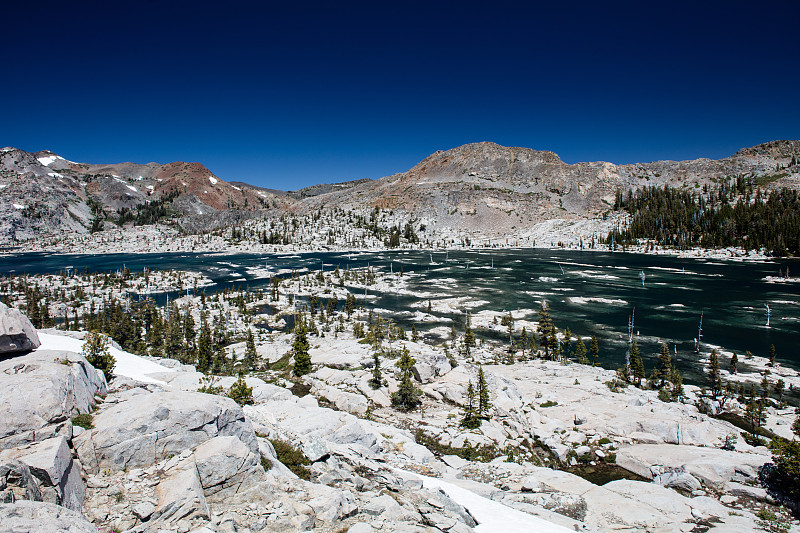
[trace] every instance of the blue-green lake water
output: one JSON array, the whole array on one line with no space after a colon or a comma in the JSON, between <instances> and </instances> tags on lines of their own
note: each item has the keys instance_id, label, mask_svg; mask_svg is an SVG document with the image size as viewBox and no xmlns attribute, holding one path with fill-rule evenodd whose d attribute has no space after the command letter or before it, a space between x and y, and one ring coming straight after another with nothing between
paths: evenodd
<instances>
[{"instance_id":1,"label":"blue-green lake water","mask_svg":"<svg viewBox=\"0 0 800 533\"><path fill-rule=\"evenodd\" d=\"M270 280L249 275L246 267L267 267L273 271L296 268L310 270L371 266L387 271L414 273L408 277L408 290L436 292L454 297L468 296L485 302L470 311L538 309L542 300L547 300L558 329L569 327L575 334L599 336L602 366L616 369L624 363L629 317L635 307L635 333L649 369L662 342L667 342L688 382L696 381L699 376L694 344L701 312L703 316L703 352L717 346L743 354L746 350L765 357L770 344L776 345L779 362L800 369L800 283L768 283L764 279L787 269L800 275L800 261L734 262L618 253L532 249L511 250L430 252L414 251L352 253L256 254L217 255L213 254L158 254L76 255L20 254L0 258L0 273L57 273L67 267L80 271L112 271L126 266L136 272L144 268L192 270L204 273L217 284L205 290L209 291L235 285L266 288ZM378 297L364 302L367 306L394 311L391 317L408 329L411 325L408 311L418 298L404 294L378 293ZM447 316L463 327L464 314ZM766 304L771 308L770 327L766 327ZM416 324L420 331L433 326ZM534 312L528 319L537 320Z\"/></svg>"}]
</instances>

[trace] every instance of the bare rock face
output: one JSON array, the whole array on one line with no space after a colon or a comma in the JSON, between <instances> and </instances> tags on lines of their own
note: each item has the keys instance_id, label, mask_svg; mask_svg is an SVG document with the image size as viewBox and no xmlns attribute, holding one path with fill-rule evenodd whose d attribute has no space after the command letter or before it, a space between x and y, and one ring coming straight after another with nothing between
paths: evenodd
<instances>
[{"instance_id":1,"label":"bare rock face","mask_svg":"<svg viewBox=\"0 0 800 533\"><path fill-rule=\"evenodd\" d=\"M82 464L90 471L107 468L120 470L151 465L170 456L179 454L217 436L236 436L254 453L258 454L258 446L252 426L245 418L241 408L231 399L207 394L186 392L159 392L150 394L140 394L100 412L93 420L94 428L75 438L74 442Z\"/></svg>"},{"instance_id":2,"label":"bare rock face","mask_svg":"<svg viewBox=\"0 0 800 533\"><path fill-rule=\"evenodd\" d=\"M0 453L0 462L5 463L18 461L28 467L32 475L38 482L41 493L39 498L25 498L46 501L60 505L76 511L80 511L84 500L85 488L81 476L79 464L73 460L67 440L63 435L24 447L5 450Z\"/></svg>"},{"instance_id":3,"label":"bare rock face","mask_svg":"<svg viewBox=\"0 0 800 533\"><path fill-rule=\"evenodd\" d=\"M9 307L0 302L0 354L19 353L29 352L39 347L41 343L35 329L27 317L22 314L19 310Z\"/></svg>"},{"instance_id":4,"label":"bare rock face","mask_svg":"<svg viewBox=\"0 0 800 533\"><path fill-rule=\"evenodd\" d=\"M38 533L97 533L97 528L82 517L80 513L51 503L22 500L14 503L0 503L0 525L4 531Z\"/></svg>"},{"instance_id":5,"label":"bare rock face","mask_svg":"<svg viewBox=\"0 0 800 533\"><path fill-rule=\"evenodd\" d=\"M38 350L29 354L0 361L0 449L12 448L31 442L36 442L59 435L72 436L69 418L80 413L88 413L95 404L94 394L104 394L106 390L105 378L80 355L70 352L51 350Z\"/></svg>"},{"instance_id":6,"label":"bare rock face","mask_svg":"<svg viewBox=\"0 0 800 533\"><path fill-rule=\"evenodd\" d=\"M38 482L31 472L29 466L19 461L12 460L3 462L0 466L0 503L13 503L18 500L42 501L42 496L40 487Z\"/></svg>"}]
</instances>

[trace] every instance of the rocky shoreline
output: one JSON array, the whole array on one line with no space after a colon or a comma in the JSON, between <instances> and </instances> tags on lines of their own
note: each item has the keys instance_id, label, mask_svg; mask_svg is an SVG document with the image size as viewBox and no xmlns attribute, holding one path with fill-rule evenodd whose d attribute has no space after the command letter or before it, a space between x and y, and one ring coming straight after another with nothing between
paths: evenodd
<instances>
[{"instance_id":1,"label":"rocky shoreline","mask_svg":"<svg viewBox=\"0 0 800 533\"><path fill-rule=\"evenodd\" d=\"M0 252L0 256L21 253L95 254L192 253L210 253L224 255L247 253L263 253L358 252L387 251L384 241L374 239L367 246L354 246L348 242L354 229L338 233L334 243L327 243L324 239L310 238L301 243L283 245L275 244L262 244L256 241L233 242L221 234L182 235L174 226L156 225L115 228L92 234L64 233L57 236L46 236L22 242ZM407 250L537 248L563 250L582 250L670 256L697 259L714 259L736 261L768 261L773 259L764 253L733 248L708 249L698 248L679 250L645 243L615 249L599 241L617 224L624 223L625 216L617 215L607 219L565 220L555 219L536 224L529 230L512 232L506 235L484 235L473 232L466 234L458 230L439 230L436 241L447 245L440 244L429 246L405 244L395 250ZM323 227L309 235L325 234L330 228Z\"/></svg>"},{"instance_id":2,"label":"rocky shoreline","mask_svg":"<svg viewBox=\"0 0 800 533\"><path fill-rule=\"evenodd\" d=\"M534 531L754 531L765 526L760 512L776 503L758 481L758 470L771 459L767 448L748 445L739 428L697 410L701 390L686 385L684 402L663 402L655 391L617 384L614 372L586 365L538 359L498 365L490 348L478 348L466 359L414 341L402 342L415 355L414 378L423 395L421 407L407 413L393 408L389 398L399 385L398 368L384 362L385 387L371 388L370 347L346 332L313 339L310 353L315 371L292 383L269 370L245 377L253 402L242 406L225 396L196 392L207 383L205 375L172 359L141 357L110 347L118 363L110 383L82 357L83 332L38 331L41 346L31 352L4 356L0 366L0 531L143 531L210 532L305 531L365 533L375 531L441 532ZM467 401L466 382L475 381L482 360L492 407L481 427L469 430L459 423ZM258 346L259 358L274 364L284 358L292 336L276 334ZM766 427L789 427L793 410L769 407ZM306 459L300 478L278 446L282 442ZM592 472L613 470L613 481L592 483ZM235 377L220 376L214 384L224 391L234 385ZM726 409L735 412L744 408L732 399ZM800 531L797 522L784 522L791 531Z\"/></svg>"}]
</instances>

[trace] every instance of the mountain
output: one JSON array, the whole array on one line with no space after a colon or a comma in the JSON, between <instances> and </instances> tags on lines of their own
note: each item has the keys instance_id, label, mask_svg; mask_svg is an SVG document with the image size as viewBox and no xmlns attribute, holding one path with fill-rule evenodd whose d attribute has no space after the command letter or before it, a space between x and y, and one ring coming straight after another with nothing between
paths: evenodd
<instances>
[{"instance_id":1,"label":"mountain","mask_svg":"<svg viewBox=\"0 0 800 533\"><path fill-rule=\"evenodd\" d=\"M115 222L143 224L171 217L186 231L198 232L263 215L271 216L289 212L303 213L336 208L358 212L378 208L403 213L426 224L430 231L456 228L499 235L525 228L545 220L594 218L611 208L617 190L625 192L650 185L699 188L727 177L746 177L765 188L787 187L800 189L800 141L775 141L743 149L726 158L667 161L619 165L606 162L564 163L554 152L505 147L489 142L469 144L445 151L437 151L406 172L374 180L366 179L334 184L321 184L288 193L220 179L200 163L97 164L75 163L49 151L31 153L13 148L0 149L0 244L67 232L88 232L103 217L107 225Z\"/></svg>"},{"instance_id":2,"label":"mountain","mask_svg":"<svg viewBox=\"0 0 800 533\"><path fill-rule=\"evenodd\" d=\"M598 162L567 164L552 152L520 148L510 148L487 142L464 145L447 151L436 152L406 172L303 200L310 209L329 205L351 210L366 206L406 211L427 222L430 228L442 227L489 231L499 234L549 219L573 219L597 216L611 207L617 190L628 191L651 185L699 187L725 177L747 175L770 187L787 186L800 189L800 166L791 164L800 160L800 141L776 141L739 151L730 157L721 160L701 159L686 161L664 161L626 165Z\"/></svg>"},{"instance_id":3,"label":"mountain","mask_svg":"<svg viewBox=\"0 0 800 533\"><path fill-rule=\"evenodd\" d=\"M286 201L282 195L237 186L222 180L200 163L185 162L137 164L133 163L99 164L75 163L49 151L31 153L13 148L3 148L0 153L0 242L29 239L40 235L88 231L98 213L113 220L119 219L120 213L126 211L140 215L145 206L165 203L164 214L187 217L207 215L219 215L231 211L251 211L256 212L285 207Z\"/></svg>"}]
</instances>

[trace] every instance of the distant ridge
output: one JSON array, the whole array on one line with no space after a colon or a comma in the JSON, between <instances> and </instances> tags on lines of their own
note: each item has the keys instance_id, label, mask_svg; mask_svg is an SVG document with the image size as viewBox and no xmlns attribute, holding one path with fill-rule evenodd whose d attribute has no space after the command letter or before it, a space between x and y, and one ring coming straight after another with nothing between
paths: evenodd
<instances>
[{"instance_id":1,"label":"distant ridge","mask_svg":"<svg viewBox=\"0 0 800 533\"><path fill-rule=\"evenodd\" d=\"M432 154L407 171L375 180L365 179L310 186L296 191L282 191L221 179L198 162L93 164L72 162L48 150L32 153L9 147L0 150L0 244L67 232L85 233L100 225L123 221L145 223L165 217L178 218L185 230L200 231L257 216L337 208L357 212L378 208L405 212L409 217L426 221L430 229L447 228L490 231L499 235L547 220L560 219L570 220L597 217L610 208L617 190L630 191L649 185L668 185L676 187L700 187L726 177L749 176L766 188L800 188L800 140L777 140L742 149L720 160L702 158L685 161L661 161L621 165L605 162L565 163L554 152L503 146L489 142L472 143Z\"/></svg>"}]
</instances>

